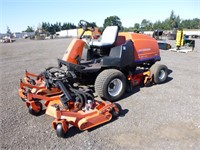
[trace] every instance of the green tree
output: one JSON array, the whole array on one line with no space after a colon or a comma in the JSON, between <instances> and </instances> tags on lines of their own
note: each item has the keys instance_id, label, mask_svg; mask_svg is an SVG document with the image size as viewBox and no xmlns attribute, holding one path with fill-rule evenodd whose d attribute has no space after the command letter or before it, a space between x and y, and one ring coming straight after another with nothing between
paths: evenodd
<instances>
[{"instance_id":1,"label":"green tree","mask_svg":"<svg viewBox=\"0 0 200 150\"><path fill-rule=\"evenodd\" d=\"M54 34L59 31L64 30L70 29L74 29L77 27L72 23L63 23L63 24L62 26L60 22L56 22L55 24L45 23L47 22L42 22L42 29L46 32L51 33L49 34Z\"/></svg>"},{"instance_id":2,"label":"green tree","mask_svg":"<svg viewBox=\"0 0 200 150\"><path fill-rule=\"evenodd\" d=\"M190 29L191 27L191 20L187 19L185 21L184 19L181 23L181 27L186 29Z\"/></svg>"},{"instance_id":3,"label":"green tree","mask_svg":"<svg viewBox=\"0 0 200 150\"><path fill-rule=\"evenodd\" d=\"M10 36L11 32L11 31L9 27L7 25L7 34L9 34Z\"/></svg>"},{"instance_id":4,"label":"green tree","mask_svg":"<svg viewBox=\"0 0 200 150\"><path fill-rule=\"evenodd\" d=\"M61 30L61 24L57 22L53 25L53 27L55 32L57 32Z\"/></svg>"},{"instance_id":5,"label":"green tree","mask_svg":"<svg viewBox=\"0 0 200 150\"><path fill-rule=\"evenodd\" d=\"M63 23L62 27L61 25L61 30L65 30L69 29L68 23Z\"/></svg>"},{"instance_id":6,"label":"green tree","mask_svg":"<svg viewBox=\"0 0 200 150\"><path fill-rule=\"evenodd\" d=\"M111 17L107 17L104 21L103 27L106 28L107 26L111 26L116 25L120 27L121 30L122 28L122 23L119 17L117 16L109 16Z\"/></svg>"},{"instance_id":7,"label":"green tree","mask_svg":"<svg viewBox=\"0 0 200 150\"><path fill-rule=\"evenodd\" d=\"M153 24L148 20L147 19L143 19L141 23L141 28L145 30L152 30L152 28Z\"/></svg>"},{"instance_id":8,"label":"green tree","mask_svg":"<svg viewBox=\"0 0 200 150\"><path fill-rule=\"evenodd\" d=\"M140 24L139 23L135 23L134 26L134 28L138 30L140 28Z\"/></svg>"},{"instance_id":9,"label":"green tree","mask_svg":"<svg viewBox=\"0 0 200 150\"><path fill-rule=\"evenodd\" d=\"M196 18L193 18L195 19L191 20L191 28L196 29L200 29L200 19Z\"/></svg>"},{"instance_id":10,"label":"green tree","mask_svg":"<svg viewBox=\"0 0 200 150\"><path fill-rule=\"evenodd\" d=\"M154 30L158 29L162 29L163 27L162 28L162 23L159 19L159 21L157 21L153 24L153 28Z\"/></svg>"},{"instance_id":11,"label":"green tree","mask_svg":"<svg viewBox=\"0 0 200 150\"><path fill-rule=\"evenodd\" d=\"M42 22L42 29L47 32L51 31L50 30L50 23Z\"/></svg>"},{"instance_id":12,"label":"green tree","mask_svg":"<svg viewBox=\"0 0 200 150\"><path fill-rule=\"evenodd\" d=\"M170 23L170 19L168 18L166 19L162 22L162 29L167 30L172 29Z\"/></svg>"},{"instance_id":13,"label":"green tree","mask_svg":"<svg viewBox=\"0 0 200 150\"><path fill-rule=\"evenodd\" d=\"M62 27L61 25L61 30L75 29L76 27L77 26L72 23L63 23Z\"/></svg>"},{"instance_id":14,"label":"green tree","mask_svg":"<svg viewBox=\"0 0 200 150\"><path fill-rule=\"evenodd\" d=\"M173 28L177 29L179 27L180 23L180 17L175 15L173 10L172 9L169 20L170 25L170 29L175 29Z\"/></svg>"},{"instance_id":15,"label":"green tree","mask_svg":"<svg viewBox=\"0 0 200 150\"><path fill-rule=\"evenodd\" d=\"M26 30L23 32L34 32L33 28L29 26L28 26Z\"/></svg>"},{"instance_id":16,"label":"green tree","mask_svg":"<svg viewBox=\"0 0 200 150\"><path fill-rule=\"evenodd\" d=\"M53 24L51 24L49 28L49 33L51 34L55 34L56 32L55 28Z\"/></svg>"}]
</instances>

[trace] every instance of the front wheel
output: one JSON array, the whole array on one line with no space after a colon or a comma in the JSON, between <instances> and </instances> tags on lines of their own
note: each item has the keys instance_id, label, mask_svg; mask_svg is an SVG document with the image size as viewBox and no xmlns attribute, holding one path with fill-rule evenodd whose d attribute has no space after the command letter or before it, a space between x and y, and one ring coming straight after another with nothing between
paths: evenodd
<instances>
[{"instance_id":1,"label":"front wheel","mask_svg":"<svg viewBox=\"0 0 200 150\"><path fill-rule=\"evenodd\" d=\"M125 75L120 71L115 69L109 69L102 71L97 77L95 83L95 90L100 97L105 100L112 101L118 100L125 92L127 83Z\"/></svg>"},{"instance_id":2,"label":"front wheel","mask_svg":"<svg viewBox=\"0 0 200 150\"><path fill-rule=\"evenodd\" d=\"M57 123L56 129L56 133L58 137L64 138L66 134L67 131L64 131L63 127L61 123L59 123L58 125ZM66 124L67 129L68 131L68 124Z\"/></svg>"},{"instance_id":3,"label":"front wheel","mask_svg":"<svg viewBox=\"0 0 200 150\"><path fill-rule=\"evenodd\" d=\"M42 110L43 106L42 108L42 103L38 102L35 102L35 104L38 108L38 110L34 110L31 105L28 107L28 110L30 114L37 116L40 114L41 114Z\"/></svg>"},{"instance_id":4,"label":"front wheel","mask_svg":"<svg viewBox=\"0 0 200 150\"><path fill-rule=\"evenodd\" d=\"M117 103L113 103L114 105L114 106L110 112L112 115L113 119L115 119L119 117L122 110L121 106Z\"/></svg>"},{"instance_id":5,"label":"front wheel","mask_svg":"<svg viewBox=\"0 0 200 150\"><path fill-rule=\"evenodd\" d=\"M167 66L160 64L155 64L151 66L150 71L153 78L153 80L156 84L160 84L165 82L168 76L168 70Z\"/></svg>"}]
</instances>

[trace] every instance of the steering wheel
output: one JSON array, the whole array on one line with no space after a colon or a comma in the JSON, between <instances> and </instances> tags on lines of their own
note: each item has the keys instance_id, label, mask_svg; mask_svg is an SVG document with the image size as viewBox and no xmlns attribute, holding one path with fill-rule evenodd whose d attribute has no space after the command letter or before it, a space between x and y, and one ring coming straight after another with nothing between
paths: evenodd
<instances>
[{"instance_id":1,"label":"steering wheel","mask_svg":"<svg viewBox=\"0 0 200 150\"><path fill-rule=\"evenodd\" d=\"M89 31L94 32L95 30L94 24L88 22L84 20L80 20L79 22L79 26L83 28L84 31Z\"/></svg>"}]
</instances>

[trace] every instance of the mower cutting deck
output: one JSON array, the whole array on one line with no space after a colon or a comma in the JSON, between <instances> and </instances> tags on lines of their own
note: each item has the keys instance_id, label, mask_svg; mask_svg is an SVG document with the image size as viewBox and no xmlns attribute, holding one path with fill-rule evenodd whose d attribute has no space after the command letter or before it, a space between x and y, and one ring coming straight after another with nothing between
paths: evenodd
<instances>
[{"instance_id":1,"label":"mower cutting deck","mask_svg":"<svg viewBox=\"0 0 200 150\"><path fill-rule=\"evenodd\" d=\"M55 118L53 122L53 126L56 130L58 137L64 137L68 129L68 123L77 127L81 130L85 130L104 123L110 121L113 117L117 117L120 113L121 108L119 104L114 104L110 102L106 101L101 102L94 99L93 93L89 89L85 89L78 87L74 87L71 82L68 81L68 79L73 78L69 72L64 72L60 69L51 67L51 68L46 69L46 71L42 73L43 76L30 73L26 71L25 74L24 83L21 79L20 84L19 94L23 101L25 101L27 107L30 114L35 115L35 116L40 115L43 109L43 105L40 101L42 100L46 102L44 104L46 107L46 114L51 116ZM52 71L52 69L56 69L56 71Z\"/></svg>"},{"instance_id":2,"label":"mower cutting deck","mask_svg":"<svg viewBox=\"0 0 200 150\"><path fill-rule=\"evenodd\" d=\"M56 131L58 137L64 137L67 132L69 128L69 124L70 124L77 127L81 130L86 130L104 123L109 121L113 118L115 118L119 116L121 110L121 106L119 104L113 103L106 101L99 101L95 100L91 103L86 105L82 110L77 111L73 108L69 110L62 109L62 106L59 100L55 101L51 101L48 106L46 112L46 114L51 116L55 118L55 119L52 123L53 127Z\"/></svg>"}]
</instances>

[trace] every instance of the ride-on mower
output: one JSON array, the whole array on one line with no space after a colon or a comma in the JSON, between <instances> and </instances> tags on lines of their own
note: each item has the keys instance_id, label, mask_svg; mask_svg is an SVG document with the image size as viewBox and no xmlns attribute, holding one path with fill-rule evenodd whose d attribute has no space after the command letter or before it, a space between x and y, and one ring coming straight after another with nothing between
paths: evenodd
<instances>
[{"instance_id":1,"label":"ride-on mower","mask_svg":"<svg viewBox=\"0 0 200 150\"><path fill-rule=\"evenodd\" d=\"M119 99L125 93L126 89L131 87L142 82L146 85L146 84L153 83L159 84L165 82L168 76L168 69L165 65L157 64L156 62L161 60L159 49L157 41L149 36L143 34L133 33L119 33L119 26L109 26L103 31L100 41L93 40L89 42L82 38L85 31L94 31L94 25L82 20L80 20L79 25L83 28L83 32L79 39L73 39L66 51L64 55L62 60L58 58L58 68L56 75L62 74L64 72L70 72L70 82L77 83L83 85L93 85L96 93L102 98L110 101L114 101ZM33 80L29 78L30 73L26 72L26 81L33 83L44 82L47 84L44 79L44 75L37 76L37 80ZM56 91L53 90L47 93L53 93ZM65 69L61 69L64 65ZM49 69L45 70L49 72ZM21 96L22 98L25 96Z\"/></svg>"},{"instance_id":2,"label":"ride-on mower","mask_svg":"<svg viewBox=\"0 0 200 150\"><path fill-rule=\"evenodd\" d=\"M24 81L20 80L19 96L25 101L30 113L36 115L42 112L42 105L39 100L44 100L47 107L46 113L56 118L52 125L57 131L57 136L63 136L68 129L68 123L78 127L82 130L95 126L110 120L114 116L120 112L120 106L110 102L120 99L127 89L131 89L135 86L142 83L148 85L153 83L158 84L165 82L168 76L168 68L164 65L157 64L156 62L161 60L158 44L156 40L146 35L134 33L119 33L119 26L109 26L105 28L99 40L86 41L83 37L85 31L94 31L94 26L86 21L80 20L79 25L84 29L79 39L73 39L66 51L62 59L58 59L58 67L48 67L45 71L38 75L26 71ZM91 87L94 87L95 91L103 100L108 100L102 102L94 100ZM83 87L82 85L88 85ZM87 106L90 106L88 110Z\"/></svg>"}]
</instances>

